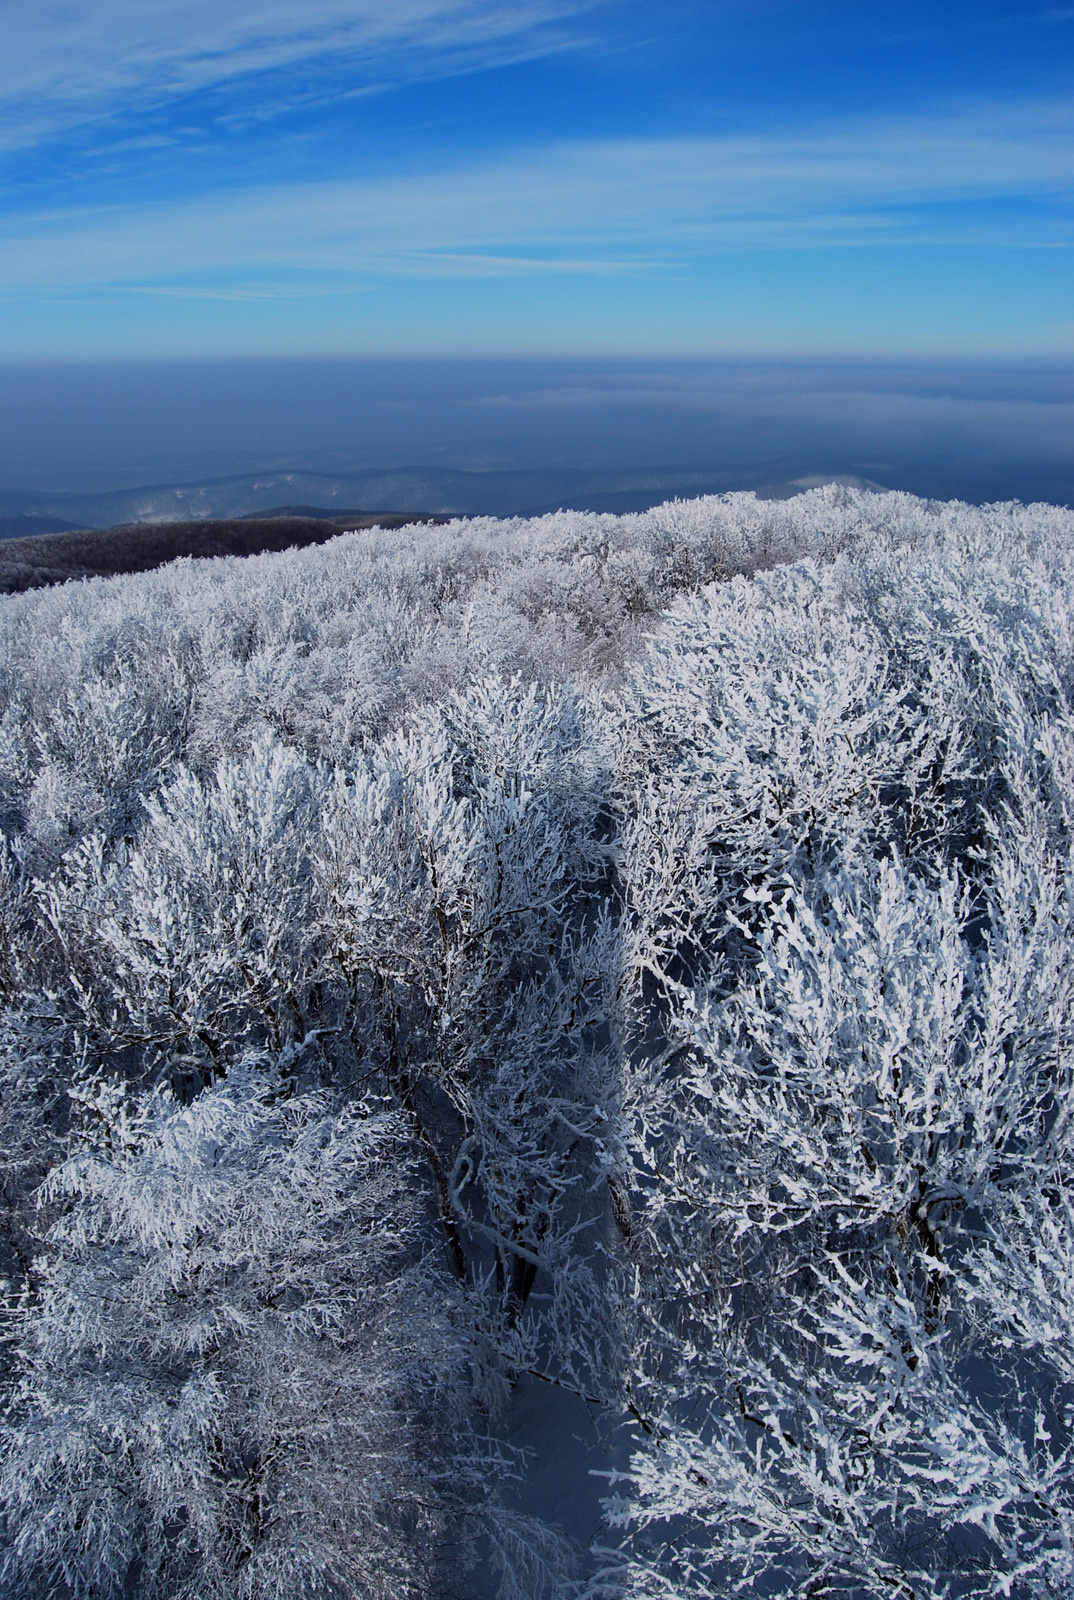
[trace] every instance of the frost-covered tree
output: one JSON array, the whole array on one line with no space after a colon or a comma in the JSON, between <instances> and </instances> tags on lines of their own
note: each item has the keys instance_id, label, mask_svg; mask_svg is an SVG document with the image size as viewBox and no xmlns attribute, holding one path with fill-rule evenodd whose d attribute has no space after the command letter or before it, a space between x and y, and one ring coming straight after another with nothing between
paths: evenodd
<instances>
[{"instance_id":1,"label":"frost-covered tree","mask_svg":"<svg viewBox=\"0 0 1074 1600\"><path fill-rule=\"evenodd\" d=\"M36 1288L16 1316L21 1372L5 1442L2 1488L8 1539L2 1588L10 1595L150 1596L421 1595L434 1585L438 1544L483 1510L476 1460L466 1460L466 1364L474 1354L440 1274L414 1251L419 1217L405 1132L390 1113L312 1093L290 1096L279 1079L246 1066L183 1106L165 1088L138 1100L100 1078L74 1088L82 1146L50 1174L43 1197L54 1213Z\"/></svg>"},{"instance_id":2,"label":"frost-covered tree","mask_svg":"<svg viewBox=\"0 0 1074 1600\"><path fill-rule=\"evenodd\" d=\"M968 552L932 549L930 569L899 590L900 561L889 559L882 588L867 563L759 580L737 618L723 592L676 608L640 681L642 751L660 750L624 856L639 1023L627 1098L634 1190L630 1237L635 1353L627 1396L644 1444L609 1507L613 1523L633 1530L628 1554L605 1574L612 1591L648 1595L1049 1595L1071 1592L1071 1399L1053 1298L1066 1282L1064 1200L1072 1090L1071 652L1058 607L1029 608L1027 591L1051 600L1052 572L969 571ZM683 821L660 832L661 812Z\"/></svg>"},{"instance_id":3,"label":"frost-covered tree","mask_svg":"<svg viewBox=\"0 0 1074 1600\"><path fill-rule=\"evenodd\" d=\"M607 1328L591 1316L597 1293L591 1263L604 1208L594 1190L614 1086L610 1052L611 925L601 897L607 864L597 829L600 789L578 708L571 697L496 679L485 682L375 750L354 774L337 773L319 849L326 946L345 983L360 1075L371 1073L388 1088L408 1118L433 1178L449 1262L458 1279L475 1285L492 1271L501 1333L517 1346L514 1360L528 1363L543 1334L545 1357L592 1384L594 1367L607 1360ZM525 1336L519 1317L535 1286L544 1309Z\"/></svg>"},{"instance_id":4,"label":"frost-covered tree","mask_svg":"<svg viewBox=\"0 0 1074 1600\"><path fill-rule=\"evenodd\" d=\"M245 1042L278 1051L303 1041L310 1027L310 990L316 978L308 846L315 824L315 774L302 755L263 737L245 759L223 759L206 780L180 766L159 793L145 800L138 839L115 846L103 832L92 832L66 853L58 869L38 886L44 923L53 940L60 982L52 992L56 1024L86 1041L98 1063L167 1081L179 1092L199 1087L222 1072L224 1058Z\"/></svg>"},{"instance_id":5,"label":"frost-covered tree","mask_svg":"<svg viewBox=\"0 0 1074 1600\"><path fill-rule=\"evenodd\" d=\"M0 1086L6 1579L12 1594L471 1594L471 1554L511 1600L568 1592L558 1537L510 1511L495 1486L517 1469L502 1404L522 1371L567 1387L634 1430L635 1458L608 1502L617 1543L590 1589L621 1595L1053 1596L1071 1594L1071 935L1074 816L1074 518L1055 507L971 507L827 488L779 504L735 494L619 517L574 514L347 535L323 547L82 584L0 601Z\"/></svg>"}]
</instances>

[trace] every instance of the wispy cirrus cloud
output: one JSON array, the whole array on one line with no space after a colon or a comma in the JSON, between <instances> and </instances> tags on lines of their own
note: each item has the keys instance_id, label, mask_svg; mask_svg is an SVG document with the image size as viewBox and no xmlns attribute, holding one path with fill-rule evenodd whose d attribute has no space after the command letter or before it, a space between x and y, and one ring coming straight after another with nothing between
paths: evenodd
<instances>
[{"instance_id":1,"label":"wispy cirrus cloud","mask_svg":"<svg viewBox=\"0 0 1074 1600\"><path fill-rule=\"evenodd\" d=\"M926 121L885 119L779 137L595 141L514 153L430 174L257 187L148 205L10 216L0 229L0 287L10 292L136 287L293 293L305 282L310 292L355 285L376 274L445 277L660 269L727 248L775 248L905 242L1071 244L1074 230L1061 202L1074 185L1074 114L1060 105L969 112Z\"/></svg>"},{"instance_id":2,"label":"wispy cirrus cloud","mask_svg":"<svg viewBox=\"0 0 1074 1600\"><path fill-rule=\"evenodd\" d=\"M22 148L78 125L133 113L237 80L325 64L336 74L351 71L358 82L370 76L392 80L449 75L566 47L571 40L563 25L596 7L596 0L358 0L242 0L83 0L0 0L0 147Z\"/></svg>"}]
</instances>

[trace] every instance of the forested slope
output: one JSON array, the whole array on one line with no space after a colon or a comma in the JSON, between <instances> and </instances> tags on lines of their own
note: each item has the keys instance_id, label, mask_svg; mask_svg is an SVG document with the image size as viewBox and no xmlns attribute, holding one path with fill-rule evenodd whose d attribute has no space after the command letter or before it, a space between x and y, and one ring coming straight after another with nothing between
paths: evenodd
<instances>
[{"instance_id":1,"label":"forested slope","mask_svg":"<svg viewBox=\"0 0 1074 1600\"><path fill-rule=\"evenodd\" d=\"M183 557L196 558L246 555L323 543L341 530L401 527L417 519L388 513L348 513L343 519L311 507L270 511L265 517L125 524L102 529L51 531L19 530L20 536L9 538L0 518L0 594L14 593L90 577L104 577L146 571Z\"/></svg>"},{"instance_id":2,"label":"forested slope","mask_svg":"<svg viewBox=\"0 0 1074 1600\"><path fill-rule=\"evenodd\" d=\"M1071 988L1074 905L1074 514L1052 508L924 503L907 496L824 488L782 503L731 494L620 518L577 514L362 533L275 556L172 564L158 572L9 597L0 608L3 1002L0 1065L3 1166L5 1596L241 1597L598 1596L1056 1596L1074 1593L1074 1067ZM626 1430L630 1468L609 1483L603 1548L587 1552L523 1512L526 1466L504 1431L505 1402L520 1373L585 1396L601 1427Z\"/></svg>"}]
</instances>

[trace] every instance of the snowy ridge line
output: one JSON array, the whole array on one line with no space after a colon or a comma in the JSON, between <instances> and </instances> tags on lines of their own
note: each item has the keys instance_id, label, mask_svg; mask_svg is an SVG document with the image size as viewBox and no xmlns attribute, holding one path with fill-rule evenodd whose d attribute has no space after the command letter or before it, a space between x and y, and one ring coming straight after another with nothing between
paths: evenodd
<instances>
[{"instance_id":1,"label":"snowy ridge line","mask_svg":"<svg viewBox=\"0 0 1074 1600\"><path fill-rule=\"evenodd\" d=\"M0 605L0 1141L4 1190L0 1587L5 1595L188 1600L651 1599L1060 1597L1074 1584L1074 514L1050 506L973 507L827 487L781 503L733 494L620 517L575 514L352 534L313 549L198 563L9 598Z\"/></svg>"}]
</instances>

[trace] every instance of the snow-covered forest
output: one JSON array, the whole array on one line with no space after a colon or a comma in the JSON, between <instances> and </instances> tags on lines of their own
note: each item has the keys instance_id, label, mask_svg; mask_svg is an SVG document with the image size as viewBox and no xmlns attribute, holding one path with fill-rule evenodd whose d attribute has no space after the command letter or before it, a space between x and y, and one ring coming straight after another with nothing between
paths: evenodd
<instances>
[{"instance_id":1,"label":"snow-covered forest","mask_svg":"<svg viewBox=\"0 0 1074 1600\"><path fill-rule=\"evenodd\" d=\"M0 1593L8 1600L562 1600L1074 1596L1074 514L1044 506L967 507L828 487L779 503L737 493L622 517L576 514L350 534L322 547L65 586L0 602L2 1384ZM528 1454L506 1419L521 1379L584 1406L607 1443L603 1534L586 1550L527 1501Z\"/></svg>"}]
</instances>

